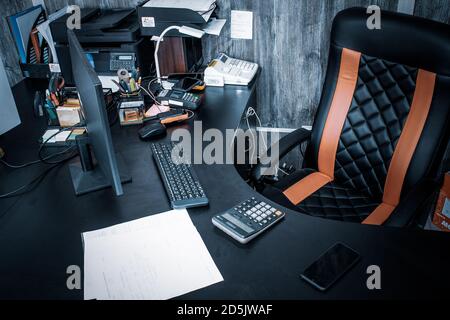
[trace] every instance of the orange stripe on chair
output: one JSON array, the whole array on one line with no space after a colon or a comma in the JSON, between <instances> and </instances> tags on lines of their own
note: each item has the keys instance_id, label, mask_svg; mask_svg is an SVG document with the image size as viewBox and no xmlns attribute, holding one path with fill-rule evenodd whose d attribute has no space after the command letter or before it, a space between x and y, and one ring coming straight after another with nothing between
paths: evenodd
<instances>
[{"instance_id":1,"label":"orange stripe on chair","mask_svg":"<svg viewBox=\"0 0 450 320\"><path fill-rule=\"evenodd\" d=\"M320 144L318 158L318 171L334 179L334 169L337 150L340 136L352 101L358 79L358 75L361 53L344 48L342 54L340 69L335 92L330 108L324 128Z\"/></svg>"},{"instance_id":2,"label":"orange stripe on chair","mask_svg":"<svg viewBox=\"0 0 450 320\"><path fill-rule=\"evenodd\" d=\"M366 224L381 225L388 219L399 202L404 181L408 168L418 143L427 119L433 97L436 78L436 74L423 70L419 70L416 82L416 88L410 110L409 114L396 147L389 167L384 189L383 198L383 203L367 218L362 223Z\"/></svg>"},{"instance_id":3,"label":"orange stripe on chair","mask_svg":"<svg viewBox=\"0 0 450 320\"><path fill-rule=\"evenodd\" d=\"M310 174L285 190L283 193L290 201L291 203L296 204L300 203L313 193L328 183L332 181L330 177L319 172L315 172Z\"/></svg>"},{"instance_id":4,"label":"orange stripe on chair","mask_svg":"<svg viewBox=\"0 0 450 320\"><path fill-rule=\"evenodd\" d=\"M337 83L333 98L324 128L320 144L318 158L318 166L319 172L311 174L290 187L283 192L286 197L294 204L297 205L309 196L334 179L334 169L336 156L339 140L353 97L358 79L358 75L361 53L344 48L342 52L340 67Z\"/></svg>"}]
</instances>

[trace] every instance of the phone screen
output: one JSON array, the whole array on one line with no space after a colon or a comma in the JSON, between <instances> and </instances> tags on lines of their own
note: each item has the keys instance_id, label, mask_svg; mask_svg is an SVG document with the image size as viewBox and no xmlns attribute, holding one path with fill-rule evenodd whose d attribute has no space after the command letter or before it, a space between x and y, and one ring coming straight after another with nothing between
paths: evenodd
<instances>
[{"instance_id":1,"label":"phone screen","mask_svg":"<svg viewBox=\"0 0 450 320\"><path fill-rule=\"evenodd\" d=\"M326 252L316 261L307 268L301 275L302 278L320 290L325 291L354 265L358 262L360 256L357 252L343 244L339 243L331 248Z\"/></svg>"},{"instance_id":2,"label":"phone screen","mask_svg":"<svg viewBox=\"0 0 450 320\"><path fill-rule=\"evenodd\" d=\"M190 90L201 82L200 80L193 78L184 78L180 80L179 81L179 82L174 85L174 89L185 91L190 91Z\"/></svg>"}]
</instances>

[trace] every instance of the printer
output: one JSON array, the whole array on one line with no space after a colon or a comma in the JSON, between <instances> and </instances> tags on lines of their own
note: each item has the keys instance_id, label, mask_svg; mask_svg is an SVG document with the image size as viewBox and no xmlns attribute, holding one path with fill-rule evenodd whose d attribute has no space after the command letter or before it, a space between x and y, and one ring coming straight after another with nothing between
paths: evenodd
<instances>
[{"instance_id":1,"label":"printer","mask_svg":"<svg viewBox=\"0 0 450 320\"><path fill-rule=\"evenodd\" d=\"M138 21L137 14L135 9L97 9L81 9L81 29L74 31L87 56L88 59L98 74L107 76L116 75L118 70L123 68L130 71L138 67L142 77L154 74L154 63L153 59L154 45L152 41L142 38ZM54 41L62 73L67 84L74 84L71 68L70 54L68 44L66 22L70 14L68 14L52 22L50 26Z\"/></svg>"}]
</instances>

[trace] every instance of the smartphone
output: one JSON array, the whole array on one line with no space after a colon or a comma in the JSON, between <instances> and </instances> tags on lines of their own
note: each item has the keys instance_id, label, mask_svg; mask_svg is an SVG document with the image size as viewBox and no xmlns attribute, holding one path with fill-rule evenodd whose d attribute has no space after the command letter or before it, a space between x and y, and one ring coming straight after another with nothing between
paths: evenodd
<instances>
[{"instance_id":1,"label":"smartphone","mask_svg":"<svg viewBox=\"0 0 450 320\"><path fill-rule=\"evenodd\" d=\"M328 290L332 285L355 265L359 261L360 256L356 251L341 243L337 243L323 254L301 274L301 278L308 282L316 288L322 291Z\"/></svg>"},{"instance_id":2,"label":"smartphone","mask_svg":"<svg viewBox=\"0 0 450 320\"><path fill-rule=\"evenodd\" d=\"M172 89L175 90L186 92L188 92L192 90L195 87L201 84L202 82L201 80L194 78L187 77L182 79L181 79L174 85Z\"/></svg>"},{"instance_id":3,"label":"smartphone","mask_svg":"<svg viewBox=\"0 0 450 320\"><path fill-rule=\"evenodd\" d=\"M172 73L168 75L167 79L170 81L177 81L187 77L191 78L195 78L199 80L202 80L202 75L204 75L200 72L194 72L190 73Z\"/></svg>"}]
</instances>

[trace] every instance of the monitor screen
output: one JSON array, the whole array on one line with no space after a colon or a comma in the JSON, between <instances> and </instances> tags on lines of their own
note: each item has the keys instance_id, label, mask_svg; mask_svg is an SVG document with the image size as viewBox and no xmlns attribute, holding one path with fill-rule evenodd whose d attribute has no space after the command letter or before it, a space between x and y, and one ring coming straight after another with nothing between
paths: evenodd
<instances>
[{"instance_id":1,"label":"monitor screen","mask_svg":"<svg viewBox=\"0 0 450 320\"><path fill-rule=\"evenodd\" d=\"M10 87L5 69L1 58L0 60L0 96L2 102L0 106L0 135L4 134L21 123L14 98Z\"/></svg>"},{"instance_id":2,"label":"monitor screen","mask_svg":"<svg viewBox=\"0 0 450 320\"><path fill-rule=\"evenodd\" d=\"M92 66L88 61L84 52L76 36L72 30L68 30L68 36L73 74L85 117L89 139L97 164L114 189L117 195L123 194L123 190L119 173L116 156L112 142L109 124L101 82Z\"/></svg>"}]
</instances>

